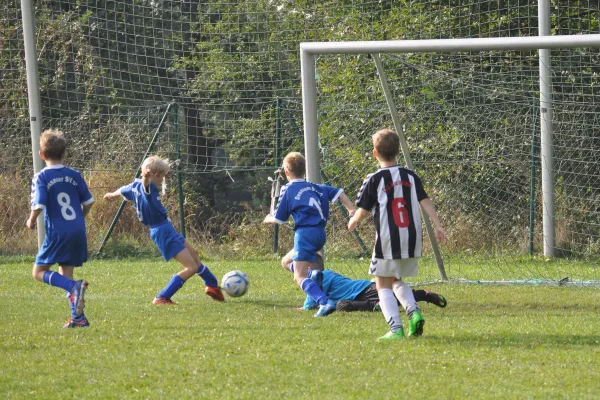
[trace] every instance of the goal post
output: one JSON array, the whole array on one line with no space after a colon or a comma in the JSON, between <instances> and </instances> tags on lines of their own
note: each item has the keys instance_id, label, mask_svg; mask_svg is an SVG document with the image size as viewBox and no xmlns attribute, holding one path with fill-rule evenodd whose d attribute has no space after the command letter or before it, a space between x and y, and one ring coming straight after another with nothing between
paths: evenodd
<instances>
[{"instance_id":1,"label":"goal post","mask_svg":"<svg viewBox=\"0 0 600 400\"><path fill-rule=\"evenodd\" d=\"M411 40L335 42L305 42L300 44L302 101L304 124L305 149L307 161L307 178L314 182L319 182L319 168L317 108L317 88L315 76L315 57L322 55L349 54L417 53L488 51L510 50L514 51L565 48L600 47L600 34L578 35L519 37L452 39ZM551 257L554 240L554 219L552 137L547 134L552 130L547 128L551 123L551 99L543 91L540 95L540 115L542 130L541 157L542 175L544 242L544 254Z\"/></svg>"}]
</instances>

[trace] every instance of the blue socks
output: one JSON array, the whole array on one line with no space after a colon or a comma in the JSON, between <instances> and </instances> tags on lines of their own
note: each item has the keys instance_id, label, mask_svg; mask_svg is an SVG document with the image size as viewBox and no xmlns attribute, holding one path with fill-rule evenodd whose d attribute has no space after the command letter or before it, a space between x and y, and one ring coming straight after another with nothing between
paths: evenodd
<instances>
[{"instance_id":1,"label":"blue socks","mask_svg":"<svg viewBox=\"0 0 600 400\"><path fill-rule=\"evenodd\" d=\"M75 284L75 281L65 277L58 272L50 271L44 271L43 282L49 285L61 288L68 292L70 292Z\"/></svg>"},{"instance_id":2,"label":"blue socks","mask_svg":"<svg viewBox=\"0 0 600 400\"><path fill-rule=\"evenodd\" d=\"M320 305L326 305L329 299L323 292L315 282L308 278L302 279L302 281L300 286L305 293L316 303Z\"/></svg>"},{"instance_id":3,"label":"blue socks","mask_svg":"<svg viewBox=\"0 0 600 400\"><path fill-rule=\"evenodd\" d=\"M185 282L185 280L176 274L172 278L167 285L156 297L169 299L182 287Z\"/></svg>"},{"instance_id":4,"label":"blue socks","mask_svg":"<svg viewBox=\"0 0 600 400\"><path fill-rule=\"evenodd\" d=\"M197 275L202 278L206 286L217 287L219 286L216 278L209 269L209 268L202 263L201 263L198 269Z\"/></svg>"}]
</instances>

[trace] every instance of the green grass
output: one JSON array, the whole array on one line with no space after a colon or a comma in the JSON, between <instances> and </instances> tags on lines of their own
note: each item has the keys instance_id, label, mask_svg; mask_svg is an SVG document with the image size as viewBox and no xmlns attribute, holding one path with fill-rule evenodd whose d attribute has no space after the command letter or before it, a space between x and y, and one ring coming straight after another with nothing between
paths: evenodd
<instances>
[{"instance_id":1,"label":"green grass","mask_svg":"<svg viewBox=\"0 0 600 400\"><path fill-rule=\"evenodd\" d=\"M140 260L94 260L75 274L90 281L86 313L92 325L89 329L61 329L68 315L66 299L60 290L34 281L30 274L32 259L0 258L0 398L107 398L341 399L433 398L597 398L600 388L600 290L520 286L508 287L444 284L427 287L445 295L449 304L445 310L425 303L422 307L427 321L423 338L383 344L376 341L388 328L380 313L335 313L323 319L313 319L313 313L295 310L304 300L301 292L275 261L210 262L209 266L219 277L231 269L241 269L249 275L252 284L246 296L218 304L203 294L203 284L197 277L187 282L174 299L181 304L177 307L152 307L151 300L178 269L177 263L165 263L158 259Z\"/></svg>"}]
</instances>

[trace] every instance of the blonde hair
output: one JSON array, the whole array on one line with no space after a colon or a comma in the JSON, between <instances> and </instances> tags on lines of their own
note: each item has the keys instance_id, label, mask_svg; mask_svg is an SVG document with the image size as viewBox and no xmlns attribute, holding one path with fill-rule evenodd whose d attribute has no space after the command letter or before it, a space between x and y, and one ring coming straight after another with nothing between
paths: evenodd
<instances>
[{"instance_id":1,"label":"blonde hair","mask_svg":"<svg viewBox=\"0 0 600 400\"><path fill-rule=\"evenodd\" d=\"M42 134L40 138L40 150L46 160L63 160L66 150L66 140L61 130L55 129L46 129Z\"/></svg>"},{"instance_id":2,"label":"blonde hair","mask_svg":"<svg viewBox=\"0 0 600 400\"><path fill-rule=\"evenodd\" d=\"M394 160L399 153L400 146L399 137L395 131L388 129L382 129L374 134L372 138L374 147L377 151L381 159L388 161Z\"/></svg>"},{"instance_id":3,"label":"blonde hair","mask_svg":"<svg viewBox=\"0 0 600 400\"><path fill-rule=\"evenodd\" d=\"M158 156L154 155L145 159L142 164L141 173L142 176L146 176L152 174L167 175L170 170L170 166L167 160L161 158Z\"/></svg>"},{"instance_id":4,"label":"blonde hair","mask_svg":"<svg viewBox=\"0 0 600 400\"><path fill-rule=\"evenodd\" d=\"M306 164L304 156L298 152L292 152L287 154L285 158L283 163L284 167L289 173L295 177L300 178L305 176L306 168L305 164Z\"/></svg>"}]
</instances>

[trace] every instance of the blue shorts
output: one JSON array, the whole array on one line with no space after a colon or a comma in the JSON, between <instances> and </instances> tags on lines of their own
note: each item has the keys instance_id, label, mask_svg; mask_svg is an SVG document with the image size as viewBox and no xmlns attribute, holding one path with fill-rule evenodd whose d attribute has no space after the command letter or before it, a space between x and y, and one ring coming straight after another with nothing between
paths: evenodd
<instances>
[{"instance_id":1,"label":"blue shorts","mask_svg":"<svg viewBox=\"0 0 600 400\"><path fill-rule=\"evenodd\" d=\"M175 229L170 222L166 222L163 224L156 226L150 228L150 236L158 248L165 260L168 261L175 256L185 248L185 238L179 233Z\"/></svg>"},{"instance_id":2,"label":"blue shorts","mask_svg":"<svg viewBox=\"0 0 600 400\"><path fill-rule=\"evenodd\" d=\"M301 261L316 262L316 255L317 251L321 250L325 244L326 238L325 229L322 227L304 227L296 229L294 240L294 249L292 259L295 261Z\"/></svg>"},{"instance_id":3,"label":"blue shorts","mask_svg":"<svg viewBox=\"0 0 600 400\"><path fill-rule=\"evenodd\" d=\"M50 266L57 264L64 266L80 267L88 258L87 237L84 229L83 231L56 232L47 232L43 243L35 259L35 265L42 266Z\"/></svg>"}]
</instances>

